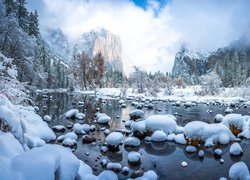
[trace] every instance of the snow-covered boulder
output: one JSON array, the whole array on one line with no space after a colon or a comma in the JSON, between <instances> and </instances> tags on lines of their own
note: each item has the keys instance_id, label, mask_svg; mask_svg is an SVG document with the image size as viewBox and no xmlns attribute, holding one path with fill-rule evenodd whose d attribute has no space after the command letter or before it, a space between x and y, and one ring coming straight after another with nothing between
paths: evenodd
<instances>
[{"instance_id":1,"label":"snow-covered boulder","mask_svg":"<svg viewBox=\"0 0 250 180\"><path fill-rule=\"evenodd\" d=\"M76 134L82 134L80 133L85 134L85 131L83 130L84 128L84 126L78 123L76 123L75 125L74 123L73 130Z\"/></svg>"},{"instance_id":2,"label":"snow-covered boulder","mask_svg":"<svg viewBox=\"0 0 250 180\"><path fill-rule=\"evenodd\" d=\"M230 154L235 155L233 156L238 156L242 154L243 152L243 151L239 143L236 142L234 143L230 146Z\"/></svg>"},{"instance_id":3,"label":"snow-covered boulder","mask_svg":"<svg viewBox=\"0 0 250 180\"><path fill-rule=\"evenodd\" d=\"M229 178L233 180L249 180L250 178L249 171L247 165L243 162L238 162L234 164L233 164L229 170Z\"/></svg>"},{"instance_id":4,"label":"snow-covered boulder","mask_svg":"<svg viewBox=\"0 0 250 180\"><path fill-rule=\"evenodd\" d=\"M158 130L154 131L154 132L151 137L151 141L157 142L161 142L166 141L167 138L165 133L161 130Z\"/></svg>"},{"instance_id":5,"label":"snow-covered boulder","mask_svg":"<svg viewBox=\"0 0 250 180\"><path fill-rule=\"evenodd\" d=\"M228 127L229 127L231 131L235 134L237 134L244 130L248 128L248 124L245 120L241 114L230 114L226 115L223 119L222 123Z\"/></svg>"},{"instance_id":6,"label":"snow-covered boulder","mask_svg":"<svg viewBox=\"0 0 250 180\"><path fill-rule=\"evenodd\" d=\"M127 146L133 147L140 146L140 140L138 138L134 137L129 137L124 141L124 145Z\"/></svg>"},{"instance_id":7,"label":"snow-covered boulder","mask_svg":"<svg viewBox=\"0 0 250 180\"><path fill-rule=\"evenodd\" d=\"M208 124L204 127L202 135L202 139L205 143L205 146L214 146L215 143L226 144L227 144L231 141L235 139L235 137L232 133L226 126L220 123L218 124Z\"/></svg>"},{"instance_id":8,"label":"snow-covered boulder","mask_svg":"<svg viewBox=\"0 0 250 180\"><path fill-rule=\"evenodd\" d=\"M192 153L193 153L197 151L197 148L194 146L188 145L190 146L187 146L185 150L187 151L185 152Z\"/></svg>"},{"instance_id":9,"label":"snow-covered boulder","mask_svg":"<svg viewBox=\"0 0 250 180\"><path fill-rule=\"evenodd\" d=\"M43 120L47 122L50 122L52 120L51 116L47 115L44 115Z\"/></svg>"},{"instance_id":10,"label":"snow-covered boulder","mask_svg":"<svg viewBox=\"0 0 250 180\"><path fill-rule=\"evenodd\" d=\"M115 172L120 172L122 168L121 164L119 163L108 163L106 167L108 170L111 170Z\"/></svg>"},{"instance_id":11,"label":"snow-covered boulder","mask_svg":"<svg viewBox=\"0 0 250 180\"><path fill-rule=\"evenodd\" d=\"M183 133L181 134L177 134L175 137L175 142L179 144L184 144L182 145L187 144L187 142L185 138Z\"/></svg>"},{"instance_id":12,"label":"snow-covered boulder","mask_svg":"<svg viewBox=\"0 0 250 180\"><path fill-rule=\"evenodd\" d=\"M72 154L71 150L58 145L49 145L49 144L42 147L32 149L16 156L11 160L11 165L15 179L35 179L39 180L48 179L55 179L55 174L57 174L57 178L63 180L69 179L73 179L77 176L80 165L80 163L76 156Z\"/></svg>"},{"instance_id":13,"label":"snow-covered boulder","mask_svg":"<svg viewBox=\"0 0 250 180\"><path fill-rule=\"evenodd\" d=\"M161 130L165 133L168 134L175 133L176 131L177 124L175 120L175 119L172 118L172 116L166 115L151 115L153 116L149 116L145 121L146 125L146 129L149 131L153 132L157 130Z\"/></svg>"},{"instance_id":14,"label":"snow-covered boulder","mask_svg":"<svg viewBox=\"0 0 250 180\"><path fill-rule=\"evenodd\" d=\"M75 115L76 119L84 120L85 118L85 114L83 113L79 113L81 112L78 113Z\"/></svg>"},{"instance_id":15,"label":"snow-covered boulder","mask_svg":"<svg viewBox=\"0 0 250 180\"><path fill-rule=\"evenodd\" d=\"M106 141L107 144L110 149L117 149L122 141L123 137L123 134L119 132L113 132L111 133L107 136Z\"/></svg>"},{"instance_id":16,"label":"snow-covered boulder","mask_svg":"<svg viewBox=\"0 0 250 180\"><path fill-rule=\"evenodd\" d=\"M76 141L78 137L76 133L72 132L69 132L64 135L59 136L57 139L58 142L61 142L66 139L69 138Z\"/></svg>"},{"instance_id":17,"label":"snow-covered boulder","mask_svg":"<svg viewBox=\"0 0 250 180\"><path fill-rule=\"evenodd\" d=\"M131 151L130 153L129 151L128 157L128 161L131 165L136 166L138 166L140 164L141 160L141 154L137 152L133 151Z\"/></svg>"},{"instance_id":18,"label":"snow-covered boulder","mask_svg":"<svg viewBox=\"0 0 250 180\"><path fill-rule=\"evenodd\" d=\"M194 144L198 144L200 140L204 142L205 142L205 146L214 146L214 143L227 144L231 141L235 139L234 135L231 132L228 127L223 124L219 123L213 124L208 124L204 122L196 121L194 121L189 123L184 126L184 133L186 137L188 140L189 141Z\"/></svg>"},{"instance_id":19,"label":"snow-covered boulder","mask_svg":"<svg viewBox=\"0 0 250 180\"><path fill-rule=\"evenodd\" d=\"M129 115L131 120L134 120L139 119L144 117L144 112L141 110L134 110L130 112Z\"/></svg>"},{"instance_id":20,"label":"snow-covered boulder","mask_svg":"<svg viewBox=\"0 0 250 180\"><path fill-rule=\"evenodd\" d=\"M71 118L75 118L75 115L80 112L79 111L78 109L72 109L66 112L65 117L70 119Z\"/></svg>"},{"instance_id":21,"label":"snow-covered boulder","mask_svg":"<svg viewBox=\"0 0 250 180\"><path fill-rule=\"evenodd\" d=\"M52 129L57 132L64 132L66 130L65 126L61 125L55 125L57 126L53 126Z\"/></svg>"},{"instance_id":22,"label":"snow-covered boulder","mask_svg":"<svg viewBox=\"0 0 250 180\"><path fill-rule=\"evenodd\" d=\"M97 111L96 116L97 122L101 124L105 124L109 123L109 122L111 119L107 114L98 112Z\"/></svg>"},{"instance_id":23,"label":"snow-covered boulder","mask_svg":"<svg viewBox=\"0 0 250 180\"><path fill-rule=\"evenodd\" d=\"M223 122L222 121L224 117L222 114L217 114L214 118L214 122L217 123Z\"/></svg>"}]
</instances>

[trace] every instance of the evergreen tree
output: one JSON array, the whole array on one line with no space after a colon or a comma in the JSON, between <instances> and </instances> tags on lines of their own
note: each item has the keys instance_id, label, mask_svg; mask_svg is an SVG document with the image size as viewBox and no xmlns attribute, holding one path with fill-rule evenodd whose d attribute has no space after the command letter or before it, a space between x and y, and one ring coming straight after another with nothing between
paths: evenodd
<instances>
[{"instance_id":1,"label":"evergreen tree","mask_svg":"<svg viewBox=\"0 0 250 180\"><path fill-rule=\"evenodd\" d=\"M29 15L27 9L25 5L27 4L26 0L17 0L17 16L19 24L20 27L26 32L28 32L29 28Z\"/></svg>"},{"instance_id":2,"label":"evergreen tree","mask_svg":"<svg viewBox=\"0 0 250 180\"><path fill-rule=\"evenodd\" d=\"M28 31L29 29L28 34L31 35L35 35L33 36L38 37L39 33L39 29L38 14L36 10L35 11L33 15L33 12L30 12L29 17L29 27Z\"/></svg>"},{"instance_id":3,"label":"evergreen tree","mask_svg":"<svg viewBox=\"0 0 250 180\"><path fill-rule=\"evenodd\" d=\"M5 0L4 3L6 7L6 16L7 16L12 13L14 13L14 6L15 8L14 1L12 0Z\"/></svg>"}]
</instances>

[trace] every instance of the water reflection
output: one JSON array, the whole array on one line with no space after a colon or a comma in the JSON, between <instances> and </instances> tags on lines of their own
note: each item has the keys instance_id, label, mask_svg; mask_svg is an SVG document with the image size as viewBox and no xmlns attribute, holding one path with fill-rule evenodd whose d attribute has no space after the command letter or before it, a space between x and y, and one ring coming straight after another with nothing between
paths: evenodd
<instances>
[{"instance_id":1,"label":"water reflection","mask_svg":"<svg viewBox=\"0 0 250 180\"><path fill-rule=\"evenodd\" d=\"M118 162L125 166L129 166L133 171L144 169L145 171L153 169L158 175L160 179L218 179L223 176L228 177L228 171L232 164L240 160L246 162L249 169L250 155L250 140L243 140L240 144L244 152L242 157L232 157L229 152L230 144L217 146L210 148L199 147L196 153L190 154L185 151L186 146L177 144L173 142L166 142L158 143L141 141L141 146L133 148L120 146L121 152L117 153L109 152L101 155L100 148L105 141L105 134L100 129L104 127L112 130L125 128L124 121L129 119L128 113L136 107L131 106L132 101L127 101L127 108L120 108L118 100L107 100L99 99L93 96L88 96L80 94L54 93L50 93L43 97L43 94L39 94L34 97L36 103L40 108L39 114L42 116L48 114L52 116L53 121L49 123L51 127L55 125L61 124L66 126L70 123L81 123L94 124L94 116L96 112L96 108L100 108L100 111L105 113L111 117L111 122L107 125L96 124L96 130L90 134L97 138L96 144L82 144L80 135L78 141L78 147L74 153L80 159L90 165L93 169L95 174L99 174L103 170L100 165L100 161L105 158L110 162ZM219 113L223 114L227 106L222 105L204 104L198 104L192 107L176 106L172 106L171 102L155 101L153 109L141 108L145 113L145 117L155 114L176 114L178 124L183 126L188 122L196 120L210 122L214 122L214 116ZM85 113L86 117L84 121L65 119L63 114L72 108L76 108ZM134 167L127 162L127 154L132 151L137 151L142 154L142 165ZM214 150L219 147L222 151L222 158L226 161L222 165L214 157ZM240 113L246 116L249 112L249 108L233 108L235 113ZM203 159L199 158L197 153L201 149L206 153ZM181 165L181 161L186 161L188 165L185 169ZM119 179L125 179L129 177L118 173ZM57 137L63 133L56 133ZM68 128L65 133L70 131ZM87 156L86 152L90 153Z\"/></svg>"}]
</instances>

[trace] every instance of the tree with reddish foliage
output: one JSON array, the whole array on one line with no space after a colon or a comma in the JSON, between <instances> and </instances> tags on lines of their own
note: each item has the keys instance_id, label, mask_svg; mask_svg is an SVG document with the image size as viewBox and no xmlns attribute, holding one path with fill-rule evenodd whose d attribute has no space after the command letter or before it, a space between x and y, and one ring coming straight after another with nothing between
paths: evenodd
<instances>
[{"instance_id":1,"label":"tree with reddish foliage","mask_svg":"<svg viewBox=\"0 0 250 180\"><path fill-rule=\"evenodd\" d=\"M95 76L93 76L95 83L95 85L101 88L103 87L103 81L105 73L105 67L104 58L102 54L100 53L98 53L94 56L93 61L93 75Z\"/></svg>"}]
</instances>

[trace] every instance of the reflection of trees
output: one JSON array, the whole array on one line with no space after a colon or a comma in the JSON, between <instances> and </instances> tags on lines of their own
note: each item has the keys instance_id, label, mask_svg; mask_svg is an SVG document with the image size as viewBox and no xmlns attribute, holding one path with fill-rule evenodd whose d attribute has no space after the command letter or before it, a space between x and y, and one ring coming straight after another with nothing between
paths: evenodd
<instances>
[{"instance_id":1,"label":"reflection of trees","mask_svg":"<svg viewBox=\"0 0 250 180\"><path fill-rule=\"evenodd\" d=\"M167 156L175 152L176 148L175 144L172 142L153 142L147 143L143 141L141 144L141 148L144 148L147 153L150 154L160 156Z\"/></svg>"}]
</instances>

